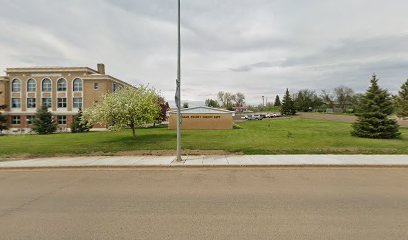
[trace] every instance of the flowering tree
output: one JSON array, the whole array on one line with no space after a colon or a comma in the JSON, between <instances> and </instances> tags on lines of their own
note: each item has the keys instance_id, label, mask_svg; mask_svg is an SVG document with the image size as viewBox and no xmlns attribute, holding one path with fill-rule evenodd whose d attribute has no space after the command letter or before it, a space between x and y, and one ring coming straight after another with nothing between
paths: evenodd
<instances>
[{"instance_id":1,"label":"flowering tree","mask_svg":"<svg viewBox=\"0 0 408 240\"><path fill-rule=\"evenodd\" d=\"M93 108L86 111L85 115L88 116L89 120L94 123L98 123L103 125L112 127L112 129L120 129L124 127L129 127L132 129L133 137L136 138L136 133L135 131L137 127L141 127L154 122L158 117L160 113L160 106L157 104L159 96L155 89L152 89L142 85L141 85L136 88L131 88L129 87L120 89L113 93L105 95L103 102Z\"/></svg>"}]
</instances>

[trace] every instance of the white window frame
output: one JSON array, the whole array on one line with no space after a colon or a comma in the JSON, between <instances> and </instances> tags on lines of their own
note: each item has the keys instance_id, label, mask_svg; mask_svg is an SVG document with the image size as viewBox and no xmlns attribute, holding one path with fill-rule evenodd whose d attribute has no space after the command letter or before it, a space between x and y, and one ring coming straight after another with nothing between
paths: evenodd
<instances>
[{"instance_id":1,"label":"white window frame","mask_svg":"<svg viewBox=\"0 0 408 240\"><path fill-rule=\"evenodd\" d=\"M59 116L61 115L57 116L57 123L60 125L66 125L67 123L67 116L63 115L65 116Z\"/></svg>"},{"instance_id":2,"label":"white window frame","mask_svg":"<svg viewBox=\"0 0 408 240\"><path fill-rule=\"evenodd\" d=\"M17 93L21 92L22 88L20 87L22 87L22 83L21 80L17 79L14 79L12 82L11 87L11 91L14 92L19 92Z\"/></svg>"},{"instance_id":3,"label":"white window frame","mask_svg":"<svg viewBox=\"0 0 408 240\"><path fill-rule=\"evenodd\" d=\"M42 80L41 85L41 91L44 92L52 92L52 80L48 78L46 78ZM49 87L47 82L47 85L45 85L45 81L48 82L49 80ZM44 87L46 86L47 88Z\"/></svg>"},{"instance_id":4,"label":"white window frame","mask_svg":"<svg viewBox=\"0 0 408 240\"><path fill-rule=\"evenodd\" d=\"M12 116L11 123L13 125L17 125L21 124L21 117L19 116Z\"/></svg>"},{"instance_id":5,"label":"white window frame","mask_svg":"<svg viewBox=\"0 0 408 240\"><path fill-rule=\"evenodd\" d=\"M67 83L66 79L62 78L60 78L59 80L58 78L57 85L57 91L60 92L66 92L67 88ZM63 83L63 88L64 86L63 90L60 90L60 84Z\"/></svg>"},{"instance_id":6,"label":"white window frame","mask_svg":"<svg viewBox=\"0 0 408 240\"><path fill-rule=\"evenodd\" d=\"M81 108L82 110L83 106L83 98L81 97L73 97L73 102L72 102L74 110L75 109L79 109ZM76 105L75 99L76 101L76 99L80 99L80 103L79 101L80 106L79 107L74 105Z\"/></svg>"},{"instance_id":7,"label":"white window frame","mask_svg":"<svg viewBox=\"0 0 408 240\"><path fill-rule=\"evenodd\" d=\"M11 108L17 109L21 109L21 98L11 98ZM19 102L18 106L15 106L14 104L14 100L20 100L17 102Z\"/></svg>"},{"instance_id":8,"label":"white window frame","mask_svg":"<svg viewBox=\"0 0 408 240\"><path fill-rule=\"evenodd\" d=\"M26 101L27 108L30 109L36 108L36 98L27 98ZM29 105L29 99L34 99L34 107L33 105Z\"/></svg>"},{"instance_id":9,"label":"white window frame","mask_svg":"<svg viewBox=\"0 0 408 240\"><path fill-rule=\"evenodd\" d=\"M45 97L47 98L43 98L42 97L41 102L42 107L44 105L44 101L45 99L49 99L50 101L50 105L47 105L48 108L52 108L52 98L50 97Z\"/></svg>"},{"instance_id":10,"label":"white window frame","mask_svg":"<svg viewBox=\"0 0 408 240\"><path fill-rule=\"evenodd\" d=\"M57 98L57 108L67 108L67 98ZM66 105L64 106L60 106L60 103ZM62 100L61 102L59 101Z\"/></svg>"},{"instance_id":11,"label":"white window frame","mask_svg":"<svg viewBox=\"0 0 408 240\"><path fill-rule=\"evenodd\" d=\"M27 82L27 92L33 93L31 92L34 92L35 93L37 89L37 84L36 80L32 79L29 79Z\"/></svg>"},{"instance_id":12,"label":"white window frame","mask_svg":"<svg viewBox=\"0 0 408 240\"><path fill-rule=\"evenodd\" d=\"M83 90L83 83L82 79L78 78L75 78L73 81L73 92L82 92Z\"/></svg>"}]
</instances>

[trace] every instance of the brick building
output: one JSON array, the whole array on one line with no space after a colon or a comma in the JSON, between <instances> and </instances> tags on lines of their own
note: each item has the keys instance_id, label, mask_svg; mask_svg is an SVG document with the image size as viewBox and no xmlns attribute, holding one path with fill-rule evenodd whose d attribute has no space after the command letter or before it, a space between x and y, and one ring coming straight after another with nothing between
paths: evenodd
<instances>
[{"instance_id":1,"label":"brick building","mask_svg":"<svg viewBox=\"0 0 408 240\"><path fill-rule=\"evenodd\" d=\"M182 119L182 126L181 126L183 130L222 130L233 129L233 116L235 116L235 112L222 109L207 107L196 107L190 108L181 109ZM177 130L177 110L168 112L169 118L169 123L168 128L172 130Z\"/></svg>"},{"instance_id":2,"label":"brick building","mask_svg":"<svg viewBox=\"0 0 408 240\"><path fill-rule=\"evenodd\" d=\"M106 93L112 92L121 87L131 85L113 77L105 74L105 68L104 64L98 64L97 70L86 67L52 67L30 68L8 68L5 72L7 76L0 76L0 105L5 105L7 106L3 113L8 119L7 125L11 132L26 132L31 130L33 119L37 109L43 104L47 105L58 123L58 130L69 130L73 117L81 107L83 109L89 108L101 101Z\"/></svg>"}]
</instances>

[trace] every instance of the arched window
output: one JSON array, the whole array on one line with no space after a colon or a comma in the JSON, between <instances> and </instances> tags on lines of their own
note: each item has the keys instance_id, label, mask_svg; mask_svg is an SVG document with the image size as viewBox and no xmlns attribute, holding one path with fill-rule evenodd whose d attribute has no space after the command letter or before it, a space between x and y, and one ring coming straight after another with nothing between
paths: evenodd
<instances>
[{"instance_id":1,"label":"arched window","mask_svg":"<svg viewBox=\"0 0 408 240\"><path fill-rule=\"evenodd\" d=\"M59 79L57 82L57 91L66 91L67 87L67 83L65 79Z\"/></svg>"},{"instance_id":2,"label":"arched window","mask_svg":"<svg viewBox=\"0 0 408 240\"><path fill-rule=\"evenodd\" d=\"M42 82L42 91L45 92L51 92L52 90L52 83L50 79L44 79Z\"/></svg>"},{"instance_id":3,"label":"arched window","mask_svg":"<svg viewBox=\"0 0 408 240\"><path fill-rule=\"evenodd\" d=\"M73 85L73 91L75 92L82 91L83 86L82 81L81 79L77 78L75 80L74 78Z\"/></svg>"},{"instance_id":4,"label":"arched window","mask_svg":"<svg viewBox=\"0 0 408 240\"><path fill-rule=\"evenodd\" d=\"M36 81L33 79L29 79L27 82L27 92L36 92Z\"/></svg>"},{"instance_id":5,"label":"arched window","mask_svg":"<svg viewBox=\"0 0 408 240\"><path fill-rule=\"evenodd\" d=\"M12 92L20 92L21 90L21 81L17 79L14 79L12 82Z\"/></svg>"}]
</instances>

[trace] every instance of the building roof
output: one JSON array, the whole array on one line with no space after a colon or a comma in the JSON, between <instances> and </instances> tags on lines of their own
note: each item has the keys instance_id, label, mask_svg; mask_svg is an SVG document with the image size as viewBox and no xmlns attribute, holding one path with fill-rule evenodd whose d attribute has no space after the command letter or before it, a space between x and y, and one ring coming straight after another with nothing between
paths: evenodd
<instances>
[{"instance_id":1,"label":"building roof","mask_svg":"<svg viewBox=\"0 0 408 240\"><path fill-rule=\"evenodd\" d=\"M9 73L24 73L37 72L41 73L54 72L86 72L92 74L98 74L99 72L95 70L88 67L29 67L27 68L7 68L5 72L8 74Z\"/></svg>"},{"instance_id":2,"label":"building roof","mask_svg":"<svg viewBox=\"0 0 408 240\"><path fill-rule=\"evenodd\" d=\"M223 109L208 107L203 107L204 106L200 107L186 108L181 109L181 113L201 114L233 114L236 112ZM177 113L177 110L172 110L174 111L170 111L167 113L172 114Z\"/></svg>"},{"instance_id":3,"label":"building roof","mask_svg":"<svg viewBox=\"0 0 408 240\"><path fill-rule=\"evenodd\" d=\"M5 72L7 73L5 74L16 73L53 73L76 72L81 72L89 74L80 78L82 79L87 80L111 80L111 81L119 83L129 87L134 87L134 86L126 82L116 78L109 75L99 73L98 71L88 67L30 67L26 68L7 68ZM1 76L0 80L3 80Z\"/></svg>"},{"instance_id":4,"label":"building roof","mask_svg":"<svg viewBox=\"0 0 408 240\"><path fill-rule=\"evenodd\" d=\"M81 78L81 79L86 80L110 80L114 82L120 83L129 87L134 87L134 86L128 83L118 79L109 75L95 74L91 74L93 75L89 75L82 77Z\"/></svg>"}]
</instances>

